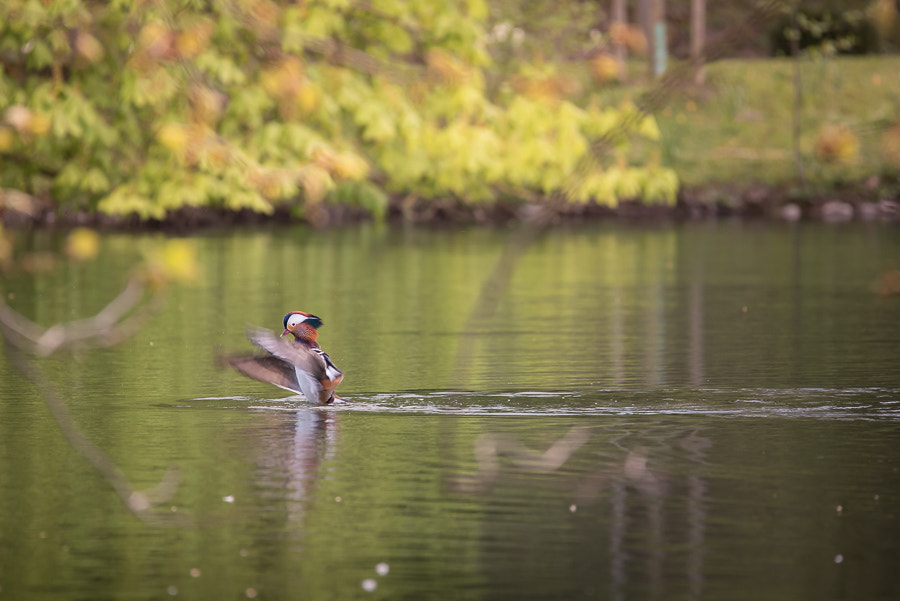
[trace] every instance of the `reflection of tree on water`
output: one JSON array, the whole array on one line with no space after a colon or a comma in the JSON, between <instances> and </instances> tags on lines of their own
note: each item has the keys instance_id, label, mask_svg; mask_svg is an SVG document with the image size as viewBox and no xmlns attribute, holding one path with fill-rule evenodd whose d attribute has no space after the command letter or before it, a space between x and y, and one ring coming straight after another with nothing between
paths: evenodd
<instances>
[{"instance_id":1,"label":"reflection of tree on water","mask_svg":"<svg viewBox=\"0 0 900 601\"><path fill-rule=\"evenodd\" d=\"M292 414L292 419L282 421L263 441L257 461L259 466L258 485L271 491L274 497L288 501L289 521L296 526L300 526L304 516L306 506L314 496L315 487L321 476L322 463L334 458L340 425L339 416L336 412L309 406Z\"/></svg>"},{"instance_id":2,"label":"reflection of tree on water","mask_svg":"<svg viewBox=\"0 0 900 601\"><path fill-rule=\"evenodd\" d=\"M45 328L7 305L0 294L0 346L25 378L35 386L68 443L82 457L91 464L117 494L126 508L145 522L161 525L182 525L186 523L182 516L156 512L156 508L168 502L177 492L180 476L177 469L170 468L156 487L145 490L137 490L120 468L103 449L83 433L72 418L63 395L41 367L37 360L66 352L114 346L137 333L150 316L160 308L164 298L165 286L169 281L192 278L194 267L192 250L185 246L170 245L168 250L171 257L158 263L151 260L137 268L125 288L92 317L57 323ZM96 252L95 234L77 231L68 238L71 245L73 238L83 239L77 246L84 246L85 235L89 250L71 258L90 259Z\"/></svg>"},{"instance_id":3,"label":"reflection of tree on water","mask_svg":"<svg viewBox=\"0 0 900 601\"><path fill-rule=\"evenodd\" d=\"M543 452L533 451L514 436L487 434L476 440L474 451L478 466L477 472L455 476L449 484L455 491L503 499L527 498L529 522L497 518L486 523L485 539L506 541L510 551L521 556L557 548L569 538L573 544L591 540L590 548L572 549L570 553L554 557L548 552L547 563L556 575L546 581L560 583L559 571L573 570L571 583L595 582L592 594L608 591L615 600L640 594L643 598L700 597L703 591L702 575L707 515L707 483L698 470L670 469L669 465L690 465L702 470L710 440L699 431L665 427L622 432L620 427L589 428L575 426ZM558 508L559 488L571 488L570 529L545 527L547 523L559 526L558 519L550 517L566 508ZM672 574L684 574L683 590L671 591ZM500 570L493 576L502 579L509 576ZM530 574L537 584L542 581L540 574ZM532 565L530 558L522 557L523 565ZM584 530L592 531L592 536L584 537Z\"/></svg>"}]
</instances>

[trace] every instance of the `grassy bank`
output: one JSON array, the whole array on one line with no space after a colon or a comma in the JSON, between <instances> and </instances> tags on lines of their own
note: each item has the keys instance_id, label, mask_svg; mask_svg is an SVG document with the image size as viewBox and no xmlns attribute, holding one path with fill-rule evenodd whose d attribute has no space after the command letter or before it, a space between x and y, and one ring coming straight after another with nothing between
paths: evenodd
<instances>
[{"instance_id":1,"label":"grassy bank","mask_svg":"<svg viewBox=\"0 0 900 601\"><path fill-rule=\"evenodd\" d=\"M759 185L796 187L797 173L792 142L795 63L788 59L758 59L754 60L725 60L708 65L706 85L679 90L656 116L662 133L662 161L676 170L684 186L693 187L726 183L740 187ZM891 56L804 59L800 64L801 88L800 153L809 189L818 193L850 183L864 182L875 175L889 175L899 167L889 148L900 146L898 130L891 130L900 116L900 58Z\"/></svg>"}]
</instances>

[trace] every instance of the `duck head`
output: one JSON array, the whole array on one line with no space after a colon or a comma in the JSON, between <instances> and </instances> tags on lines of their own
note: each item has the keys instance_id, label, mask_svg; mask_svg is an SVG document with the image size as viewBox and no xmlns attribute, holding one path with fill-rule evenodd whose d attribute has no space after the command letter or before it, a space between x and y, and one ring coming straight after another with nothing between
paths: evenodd
<instances>
[{"instance_id":1,"label":"duck head","mask_svg":"<svg viewBox=\"0 0 900 601\"><path fill-rule=\"evenodd\" d=\"M316 341L318 334L317 329L322 326L323 322L319 317L302 311L292 311L285 315L283 321L284 329L281 335L283 337L289 333L293 334L295 341L301 341L311 346L318 346Z\"/></svg>"}]
</instances>

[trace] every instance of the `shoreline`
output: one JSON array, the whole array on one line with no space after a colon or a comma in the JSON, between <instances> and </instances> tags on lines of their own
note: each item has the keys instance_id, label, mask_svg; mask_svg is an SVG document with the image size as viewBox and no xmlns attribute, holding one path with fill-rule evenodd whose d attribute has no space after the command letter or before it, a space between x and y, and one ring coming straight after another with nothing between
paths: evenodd
<instances>
[{"instance_id":1,"label":"shoreline","mask_svg":"<svg viewBox=\"0 0 900 601\"><path fill-rule=\"evenodd\" d=\"M766 186L737 187L733 185L710 185L681 190L674 205L645 204L638 201L622 202L615 208L592 203L579 204L549 200L536 202L499 201L489 204L469 204L451 199L430 200L392 197L384 218L387 223L441 226L471 225L500 226L524 222L536 222L546 225L579 222L617 221L630 222L684 222L733 218L777 222L817 221L824 222L873 222L900 223L900 199L880 198L870 189L859 187L800 197L789 189ZM16 201L11 203L8 196L0 196L0 224L10 229L70 229L78 227L125 231L159 231L180 233L241 227L306 224L316 228L340 227L377 219L361 207L350 205L320 204L307 207L303 216L297 216L294 207L279 206L269 215L245 210L234 211L215 207L187 207L171 212L163 220L141 220L136 216L115 216L64 207L54 208L49 202L37 200L15 191Z\"/></svg>"}]
</instances>

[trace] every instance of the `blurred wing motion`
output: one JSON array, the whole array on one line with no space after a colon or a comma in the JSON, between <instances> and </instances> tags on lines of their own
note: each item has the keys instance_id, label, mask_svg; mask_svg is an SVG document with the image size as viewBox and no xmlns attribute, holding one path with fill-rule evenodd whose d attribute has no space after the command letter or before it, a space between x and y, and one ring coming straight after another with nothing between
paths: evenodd
<instances>
[{"instance_id":1,"label":"blurred wing motion","mask_svg":"<svg viewBox=\"0 0 900 601\"><path fill-rule=\"evenodd\" d=\"M271 384L296 393L301 393L311 402L330 405L335 400L334 389L343 380L343 374L331 361L328 355L320 349L310 348L302 344L293 344L278 337L271 331L258 328L248 328L247 335L252 342L267 352L267 355L231 357L228 361L233 368L251 378Z\"/></svg>"}]
</instances>

